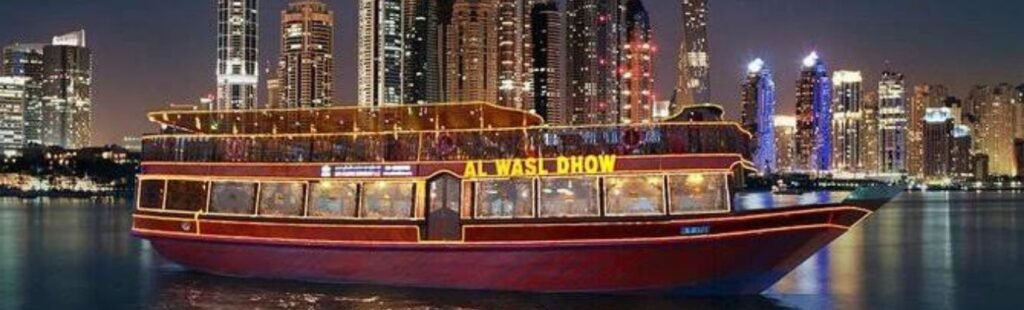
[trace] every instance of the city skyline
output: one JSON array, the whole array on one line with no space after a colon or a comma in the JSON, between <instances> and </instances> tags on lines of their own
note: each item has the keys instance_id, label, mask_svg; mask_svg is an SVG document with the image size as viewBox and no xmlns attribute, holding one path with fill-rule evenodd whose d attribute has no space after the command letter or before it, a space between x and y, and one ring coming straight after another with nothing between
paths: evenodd
<instances>
[{"instance_id":1,"label":"city skyline","mask_svg":"<svg viewBox=\"0 0 1024 310\"><path fill-rule=\"evenodd\" d=\"M838 1L816 2L812 9L798 1L736 1L712 3L711 34L714 101L725 105L728 119L739 119L738 97L746 63L759 56L775 69L780 89L791 88L799 69L799 60L806 51L816 48L834 67L864 71L867 85L874 85L887 59L898 70L906 74L909 86L920 83L948 84L955 96L964 97L973 84L1020 83L1024 66L1011 57L1024 51L1024 46L999 34L1013 29L1012 16L1006 7L959 4L928 8L911 15L913 8L926 8L924 1L891 4L893 10L872 10L883 3L871 1L840 6ZM18 29L0 33L0 44L43 41L50 35L80 28L88 29L97 64L94 99L97 129L95 143L118 143L125 134L135 135L155 130L141 117L145 111L167 107L167 103L193 103L214 91L212 72L216 46L215 11L210 3L162 3L154 1L127 2L110 0L86 3L4 4L20 15L0 17L0 29ZM671 46L679 46L679 4L666 1L647 1L657 33L655 40L664 50L657 55L657 96L669 99L675 81L674 59L677 55ZM355 1L327 1L338 14L336 85L338 103L355 103L355 35L357 10ZM262 1L260 19L260 67L277 60L278 12L285 7L286 1ZM118 16L112 19L102 14L115 5L124 10L154 12L145 16ZM793 93L782 91L779 99L780 114L793 114ZM880 21L870 25L850 24L858 18L865 18L869 13L905 18L871 18ZM804 16L807 22L834 21L815 28L802 27L786 16ZM982 24L975 18L957 16L956 12L986 13ZM934 16L949 17L949 23L941 28L933 25ZM833 11L849 10L852 14L833 14L807 15L816 11ZM913 30L927 25L935 31L919 34ZM76 14L43 14L40 10L56 10ZM981 36L965 30L991 29ZM936 49L949 44L961 46L957 49ZM161 48L161 44L172 44L176 48ZM757 29L751 29L751 22L759 23Z\"/></svg>"}]
</instances>

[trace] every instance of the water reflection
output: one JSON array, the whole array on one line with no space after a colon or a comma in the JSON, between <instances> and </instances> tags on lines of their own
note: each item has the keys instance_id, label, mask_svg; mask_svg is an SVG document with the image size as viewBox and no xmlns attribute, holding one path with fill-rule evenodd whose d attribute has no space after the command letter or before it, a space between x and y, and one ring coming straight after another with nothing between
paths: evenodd
<instances>
[{"instance_id":1,"label":"water reflection","mask_svg":"<svg viewBox=\"0 0 1024 310\"><path fill-rule=\"evenodd\" d=\"M176 309L184 308L235 309L288 307L293 308L415 309L422 308L516 309L607 308L811 308L870 309L881 308L1011 308L1018 303L1018 292L1024 291L1024 263L1021 256L1023 194L1001 193L906 194L814 256L762 296L688 299L649 296L539 295L408 289L235 279L191 273L159 257L146 243L130 237L130 210L126 201L0 199L0 309L33 308L143 308ZM738 204L767 208L803 202L841 200L844 194L815 194L799 196L740 195Z\"/></svg>"}]
</instances>

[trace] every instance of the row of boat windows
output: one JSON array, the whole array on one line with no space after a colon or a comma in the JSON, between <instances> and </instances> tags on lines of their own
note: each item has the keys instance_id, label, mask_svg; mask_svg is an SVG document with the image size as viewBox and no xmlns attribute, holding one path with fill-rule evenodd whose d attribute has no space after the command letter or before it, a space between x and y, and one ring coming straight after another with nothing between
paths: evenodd
<instances>
[{"instance_id":1,"label":"row of boat windows","mask_svg":"<svg viewBox=\"0 0 1024 310\"><path fill-rule=\"evenodd\" d=\"M652 216L729 211L727 177L723 174L689 174L691 175L506 179L456 183L453 187L427 186L426 192L432 209L445 205L462 211L475 219L568 218L610 216ZM237 215L258 215L274 217L296 217L366 219L414 219L424 215L417 213L417 193L422 182L341 182L237 182L147 179L140 183L139 208Z\"/></svg>"}]
</instances>

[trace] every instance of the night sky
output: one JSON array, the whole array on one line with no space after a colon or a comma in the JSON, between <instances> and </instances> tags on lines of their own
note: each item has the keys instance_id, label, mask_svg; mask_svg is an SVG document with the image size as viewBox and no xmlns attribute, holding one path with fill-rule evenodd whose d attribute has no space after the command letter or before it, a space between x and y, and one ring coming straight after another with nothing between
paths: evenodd
<instances>
[{"instance_id":1,"label":"night sky","mask_svg":"<svg viewBox=\"0 0 1024 310\"><path fill-rule=\"evenodd\" d=\"M743 79L746 62L762 56L775 72L782 113L792 113L795 81L802 57L816 48L832 70L848 69L864 71L868 90L872 90L887 61L893 69L906 73L909 83L944 83L962 97L970 86L978 83L1024 82L1024 18L1024 0L712 0L711 36L714 100L725 105L731 118L737 117L739 82ZM191 103L214 90L215 34L215 0L40 0L20 1L0 0L0 46L16 42L48 42L53 35L83 28L88 31L88 43L94 52L95 68L94 83L95 143L119 143L122 137L156 130L144 117L144 112L161 108L172 102ZM657 94L667 100L675 83L675 61L680 35L680 15L677 0L645 0L651 14L660 51L657 61ZM337 98L339 102L355 102L357 0L328 0L335 11L338 31L336 42ZM278 48L279 14L286 0L262 0L261 23L261 64L275 63Z\"/></svg>"}]
</instances>

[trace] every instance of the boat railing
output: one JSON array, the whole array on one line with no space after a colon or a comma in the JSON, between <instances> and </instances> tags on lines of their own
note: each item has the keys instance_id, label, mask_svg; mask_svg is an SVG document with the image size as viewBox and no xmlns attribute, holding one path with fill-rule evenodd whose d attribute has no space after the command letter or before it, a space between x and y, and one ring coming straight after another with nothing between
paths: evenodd
<instances>
[{"instance_id":1,"label":"boat railing","mask_svg":"<svg viewBox=\"0 0 1024 310\"><path fill-rule=\"evenodd\" d=\"M231 135L172 134L152 135L143 138L143 160L151 162L279 163L328 162L403 162L489 160L553 156L572 156L606 154L629 155L714 154L748 154L750 135L733 123L678 123L639 125L566 127L538 127L467 130L316 134L273 134Z\"/></svg>"}]
</instances>

